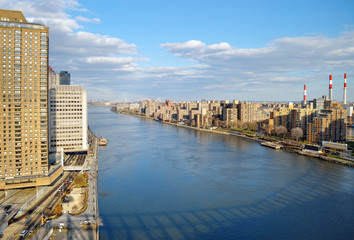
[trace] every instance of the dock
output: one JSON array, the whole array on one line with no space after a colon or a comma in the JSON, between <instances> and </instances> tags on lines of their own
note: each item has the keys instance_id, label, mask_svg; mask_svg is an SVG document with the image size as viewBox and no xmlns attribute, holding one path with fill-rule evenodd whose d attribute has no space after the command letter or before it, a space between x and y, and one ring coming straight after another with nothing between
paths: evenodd
<instances>
[{"instance_id":1,"label":"dock","mask_svg":"<svg viewBox=\"0 0 354 240\"><path fill-rule=\"evenodd\" d=\"M276 150L280 150L282 147L282 145L276 143L270 142L262 142L261 145L263 146L272 148Z\"/></svg>"}]
</instances>

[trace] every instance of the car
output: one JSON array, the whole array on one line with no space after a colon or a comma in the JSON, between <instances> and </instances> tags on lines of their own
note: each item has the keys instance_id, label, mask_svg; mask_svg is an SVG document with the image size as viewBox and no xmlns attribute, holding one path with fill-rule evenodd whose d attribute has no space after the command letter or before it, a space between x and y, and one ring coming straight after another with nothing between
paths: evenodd
<instances>
[{"instance_id":1,"label":"car","mask_svg":"<svg viewBox=\"0 0 354 240\"><path fill-rule=\"evenodd\" d=\"M21 232L21 237L25 237L28 233L28 230L25 230Z\"/></svg>"}]
</instances>

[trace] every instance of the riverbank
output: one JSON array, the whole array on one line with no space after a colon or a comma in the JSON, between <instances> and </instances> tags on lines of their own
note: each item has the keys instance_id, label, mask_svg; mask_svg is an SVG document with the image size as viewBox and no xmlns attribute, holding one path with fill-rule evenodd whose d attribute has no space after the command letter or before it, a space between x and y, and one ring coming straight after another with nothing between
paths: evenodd
<instances>
[{"instance_id":1,"label":"riverbank","mask_svg":"<svg viewBox=\"0 0 354 240\"><path fill-rule=\"evenodd\" d=\"M279 141L276 143L255 137L248 136L235 131L228 130L222 131L217 129L213 130L184 125L182 124L168 122L155 119L154 118L142 115L129 113L125 112L115 112L121 114L139 117L141 118L150 119L160 123L174 126L183 128L192 129L198 131L220 134L225 135L229 135L239 137L247 140L254 141L260 143L265 147L276 145L278 146L275 148L271 147L275 150L282 150L288 152L295 153L307 156L312 157L331 163L342 165L349 167L354 168L354 161L346 160L319 155L301 151L296 145L291 145L289 142Z\"/></svg>"}]
</instances>

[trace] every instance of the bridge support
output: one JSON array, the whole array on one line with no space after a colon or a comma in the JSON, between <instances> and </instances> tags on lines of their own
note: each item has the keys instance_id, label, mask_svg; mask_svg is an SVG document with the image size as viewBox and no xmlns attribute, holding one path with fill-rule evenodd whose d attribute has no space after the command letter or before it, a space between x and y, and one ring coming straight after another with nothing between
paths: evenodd
<instances>
[{"instance_id":1,"label":"bridge support","mask_svg":"<svg viewBox=\"0 0 354 240\"><path fill-rule=\"evenodd\" d=\"M62 147L61 152L61 162L63 168L64 166L64 150Z\"/></svg>"},{"instance_id":2,"label":"bridge support","mask_svg":"<svg viewBox=\"0 0 354 240\"><path fill-rule=\"evenodd\" d=\"M13 194L11 193L16 192L20 190L18 189L6 189L4 190L5 194L5 197L8 197L6 196Z\"/></svg>"},{"instance_id":3,"label":"bridge support","mask_svg":"<svg viewBox=\"0 0 354 240\"><path fill-rule=\"evenodd\" d=\"M37 186L36 189L36 198L40 198L43 194L47 192L49 187L47 186Z\"/></svg>"}]
</instances>

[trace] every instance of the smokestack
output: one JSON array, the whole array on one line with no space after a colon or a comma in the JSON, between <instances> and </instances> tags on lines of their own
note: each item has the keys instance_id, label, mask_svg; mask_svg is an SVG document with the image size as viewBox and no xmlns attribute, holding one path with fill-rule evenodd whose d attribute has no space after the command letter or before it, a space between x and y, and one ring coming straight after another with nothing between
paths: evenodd
<instances>
[{"instance_id":1,"label":"smokestack","mask_svg":"<svg viewBox=\"0 0 354 240\"><path fill-rule=\"evenodd\" d=\"M304 94L303 98L304 96L303 102L304 100L304 105L308 104L307 103L307 98L306 94L307 96L306 91L306 83L304 86Z\"/></svg>"},{"instance_id":2,"label":"smokestack","mask_svg":"<svg viewBox=\"0 0 354 240\"><path fill-rule=\"evenodd\" d=\"M347 92L347 78L346 80L347 76L345 72L344 74L344 91L343 100L343 104L346 104Z\"/></svg>"},{"instance_id":3,"label":"smokestack","mask_svg":"<svg viewBox=\"0 0 354 240\"><path fill-rule=\"evenodd\" d=\"M333 100L332 91L332 75L329 75L329 99L332 100Z\"/></svg>"}]
</instances>

